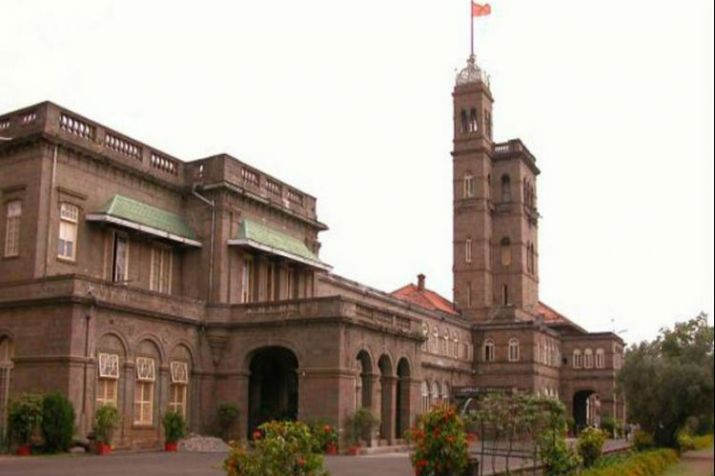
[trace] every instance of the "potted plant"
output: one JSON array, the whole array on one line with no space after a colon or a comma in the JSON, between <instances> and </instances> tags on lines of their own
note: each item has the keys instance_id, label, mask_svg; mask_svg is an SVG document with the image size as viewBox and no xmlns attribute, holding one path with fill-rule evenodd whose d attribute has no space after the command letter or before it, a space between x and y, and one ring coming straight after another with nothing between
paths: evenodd
<instances>
[{"instance_id":1,"label":"potted plant","mask_svg":"<svg viewBox=\"0 0 715 476\"><path fill-rule=\"evenodd\" d=\"M177 452L178 441L186 435L186 425L184 417L181 413L174 411L168 411L163 416L162 421L165 437L165 451L170 452Z\"/></svg>"},{"instance_id":2,"label":"potted plant","mask_svg":"<svg viewBox=\"0 0 715 476\"><path fill-rule=\"evenodd\" d=\"M351 416L347 419L346 434L348 445L348 455L356 455L360 453L361 442L367 442L371 441L375 429L380 422L367 408L360 408Z\"/></svg>"},{"instance_id":3,"label":"potted plant","mask_svg":"<svg viewBox=\"0 0 715 476\"><path fill-rule=\"evenodd\" d=\"M42 419L42 396L33 394L23 394L11 401L8 410L8 429L10 440L18 444L17 454L21 456L27 456L31 454L31 438L40 424Z\"/></svg>"},{"instance_id":4,"label":"potted plant","mask_svg":"<svg viewBox=\"0 0 715 476\"><path fill-rule=\"evenodd\" d=\"M331 455L336 455L338 451L337 443L338 437L337 431L333 426L329 424L325 424L321 430L321 441L323 444L323 450L326 454Z\"/></svg>"},{"instance_id":5,"label":"potted plant","mask_svg":"<svg viewBox=\"0 0 715 476\"><path fill-rule=\"evenodd\" d=\"M96 439L95 450L98 455L108 455L111 451L111 443L114 432L119 424L119 414L117 408L112 405L105 405L100 407L96 410L93 427Z\"/></svg>"}]
</instances>

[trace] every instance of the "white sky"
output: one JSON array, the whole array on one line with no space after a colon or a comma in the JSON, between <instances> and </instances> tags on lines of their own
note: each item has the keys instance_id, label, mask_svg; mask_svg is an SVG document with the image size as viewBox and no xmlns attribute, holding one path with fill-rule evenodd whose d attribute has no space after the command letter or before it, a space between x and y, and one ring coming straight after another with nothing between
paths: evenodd
<instances>
[{"instance_id":1,"label":"white sky","mask_svg":"<svg viewBox=\"0 0 715 476\"><path fill-rule=\"evenodd\" d=\"M0 112L49 99L186 160L225 151L318 197L319 217L332 228L322 235L322 257L341 274L391 292L425 271L429 286L451 298L451 93L456 68L462 67L468 54L468 2L464 0L263 1L52 1L4 0L0 6ZM536 156L543 175L539 178L541 299L593 330L629 329L623 336L630 341L654 337L659 327L713 308L713 0L665 1L492 0L493 16L477 21L478 63L492 75L496 140L520 137Z\"/></svg>"}]
</instances>

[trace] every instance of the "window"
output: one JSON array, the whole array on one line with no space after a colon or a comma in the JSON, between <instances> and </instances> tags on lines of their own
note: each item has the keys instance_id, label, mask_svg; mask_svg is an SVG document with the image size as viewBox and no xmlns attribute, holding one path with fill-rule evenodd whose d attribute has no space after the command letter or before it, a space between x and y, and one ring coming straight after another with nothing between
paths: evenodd
<instances>
[{"instance_id":1,"label":"window","mask_svg":"<svg viewBox=\"0 0 715 476\"><path fill-rule=\"evenodd\" d=\"M476 132L478 129L478 121L476 109L472 108L470 112L469 128L469 132Z\"/></svg>"},{"instance_id":2,"label":"window","mask_svg":"<svg viewBox=\"0 0 715 476\"><path fill-rule=\"evenodd\" d=\"M505 174L501 179L501 202L511 202L511 181L510 176Z\"/></svg>"},{"instance_id":3,"label":"window","mask_svg":"<svg viewBox=\"0 0 715 476\"><path fill-rule=\"evenodd\" d=\"M589 348L587 348L584 352L584 368L588 369L593 368L593 351Z\"/></svg>"},{"instance_id":4,"label":"window","mask_svg":"<svg viewBox=\"0 0 715 476\"><path fill-rule=\"evenodd\" d=\"M128 256L129 248L127 236L121 233L114 233L113 260L113 269L112 280L119 283L127 281L128 276Z\"/></svg>"},{"instance_id":5,"label":"window","mask_svg":"<svg viewBox=\"0 0 715 476\"><path fill-rule=\"evenodd\" d=\"M472 261L472 242L471 238L467 238L465 242L465 262L467 263L471 263Z\"/></svg>"},{"instance_id":6,"label":"window","mask_svg":"<svg viewBox=\"0 0 715 476\"><path fill-rule=\"evenodd\" d=\"M67 203L62 203L60 209L59 237L58 242L58 257L64 259L74 261L76 258L77 229L78 225L79 209L77 206Z\"/></svg>"},{"instance_id":7,"label":"window","mask_svg":"<svg viewBox=\"0 0 715 476\"><path fill-rule=\"evenodd\" d=\"M136 357L136 363L137 381L136 381L134 405L134 424L151 425L153 422L153 400L155 376L155 368L154 359L145 357Z\"/></svg>"},{"instance_id":8,"label":"window","mask_svg":"<svg viewBox=\"0 0 715 476\"><path fill-rule=\"evenodd\" d=\"M435 354L438 353L439 349L439 331L438 329L435 325L432 329L432 340L430 344L430 348L431 352Z\"/></svg>"},{"instance_id":9,"label":"window","mask_svg":"<svg viewBox=\"0 0 715 476\"><path fill-rule=\"evenodd\" d=\"M440 393L440 387L439 382L435 381L432 383L431 392L431 402L429 402L433 405L439 403Z\"/></svg>"},{"instance_id":10,"label":"window","mask_svg":"<svg viewBox=\"0 0 715 476\"><path fill-rule=\"evenodd\" d=\"M520 360L520 348L518 339L513 338L508 341L508 360L511 362L516 362Z\"/></svg>"},{"instance_id":11,"label":"window","mask_svg":"<svg viewBox=\"0 0 715 476\"><path fill-rule=\"evenodd\" d=\"M442 337L440 340L440 354L443 355L448 355L449 353L448 347L450 338L449 337L449 331L447 328L443 328L442 333Z\"/></svg>"},{"instance_id":12,"label":"window","mask_svg":"<svg viewBox=\"0 0 715 476\"><path fill-rule=\"evenodd\" d=\"M171 383L169 391L169 403L168 405L169 411L180 413L186 419L187 397L187 390L189 381L188 376L188 365L186 362L172 361L170 365L171 377Z\"/></svg>"},{"instance_id":13,"label":"window","mask_svg":"<svg viewBox=\"0 0 715 476\"><path fill-rule=\"evenodd\" d=\"M464 178L464 198L470 198L475 196L475 177L471 175L466 175Z\"/></svg>"},{"instance_id":14,"label":"window","mask_svg":"<svg viewBox=\"0 0 715 476\"><path fill-rule=\"evenodd\" d=\"M582 355L580 350L578 349L577 349L573 351L573 358L572 356L573 361L572 364L574 369L580 369L582 366Z\"/></svg>"},{"instance_id":15,"label":"window","mask_svg":"<svg viewBox=\"0 0 715 476\"><path fill-rule=\"evenodd\" d=\"M429 393L429 385L427 381L423 381L421 384L421 394L422 400L421 402L422 412L427 412L430 406Z\"/></svg>"},{"instance_id":16,"label":"window","mask_svg":"<svg viewBox=\"0 0 715 476\"><path fill-rule=\"evenodd\" d=\"M507 284L503 284L502 295L502 304L505 306L509 305L509 289Z\"/></svg>"},{"instance_id":17,"label":"window","mask_svg":"<svg viewBox=\"0 0 715 476\"><path fill-rule=\"evenodd\" d=\"M600 348L596 350L595 359L595 364L596 368L601 369L605 368L605 354L604 349Z\"/></svg>"},{"instance_id":18,"label":"window","mask_svg":"<svg viewBox=\"0 0 715 476\"><path fill-rule=\"evenodd\" d=\"M466 295L466 307L471 309L472 305L472 289L471 282L467 282Z\"/></svg>"},{"instance_id":19,"label":"window","mask_svg":"<svg viewBox=\"0 0 715 476\"><path fill-rule=\"evenodd\" d=\"M491 339L487 339L484 343L483 348L483 360L486 362L490 362L494 361L495 357L495 347L494 343Z\"/></svg>"},{"instance_id":20,"label":"window","mask_svg":"<svg viewBox=\"0 0 715 476\"><path fill-rule=\"evenodd\" d=\"M152 248L151 258L150 279L150 290L166 293L171 293L172 259L172 248L160 245L154 245Z\"/></svg>"},{"instance_id":21,"label":"window","mask_svg":"<svg viewBox=\"0 0 715 476\"><path fill-rule=\"evenodd\" d=\"M96 400L97 408L106 405L111 405L117 408L117 391L119 375L119 358L118 354L98 353L98 369L99 373L98 377L96 395Z\"/></svg>"},{"instance_id":22,"label":"window","mask_svg":"<svg viewBox=\"0 0 715 476\"><path fill-rule=\"evenodd\" d=\"M4 429L4 425L6 421L10 392L10 388L12 384L13 356L13 344L9 337L0 335L0 429Z\"/></svg>"},{"instance_id":23,"label":"window","mask_svg":"<svg viewBox=\"0 0 715 476\"><path fill-rule=\"evenodd\" d=\"M447 382L443 382L442 387L442 400L445 404L450 402L449 401L449 386Z\"/></svg>"},{"instance_id":24,"label":"window","mask_svg":"<svg viewBox=\"0 0 715 476\"><path fill-rule=\"evenodd\" d=\"M254 288L253 275L254 271L253 269L254 265L251 257L246 257L243 262L242 287L242 302L246 303L254 301L254 294L253 290Z\"/></svg>"},{"instance_id":25,"label":"window","mask_svg":"<svg viewBox=\"0 0 715 476\"><path fill-rule=\"evenodd\" d=\"M424 351L428 351L429 337L429 328L427 324L423 322L421 328L422 326L422 335L424 339L424 340L421 345L422 350Z\"/></svg>"},{"instance_id":26,"label":"window","mask_svg":"<svg viewBox=\"0 0 715 476\"><path fill-rule=\"evenodd\" d=\"M512 262L512 258L511 243L509 237L503 237L500 242L500 257L501 265L505 267L509 267Z\"/></svg>"},{"instance_id":27,"label":"window","mask_svg":"<svg viewBox=\"0 0 715 476\"><path fill-rule=\"evenodd\" d=\"M453 341L452 356L455 358L459 358L459 348L460 350L459 341L459 336L457 332L453 330L452 335L452 343Z\"/></svg>"},{"instance_id":28,"label":"window","mask_svg":"<svg viewBox=\"0 0 715 476\"><path fill-rule=\"evenodd\" d=\"M468 132L468 123L467 112L464 110L462 110L460 115L461 121L461 130L460 128L461 133L465 133Z\"/></svg>"},{"instance_id":29,"label":"window","mask_svg":"<svg viewBox=\"0 0 715 476\"><path fill-rule=\"evenodd\" d=\"M22 208L22 202L19 200L14 200L7 203L6 208L6 222L5 239L4 256L7 257L19 256L20 231Z\"/></svg>"}]
</instances>

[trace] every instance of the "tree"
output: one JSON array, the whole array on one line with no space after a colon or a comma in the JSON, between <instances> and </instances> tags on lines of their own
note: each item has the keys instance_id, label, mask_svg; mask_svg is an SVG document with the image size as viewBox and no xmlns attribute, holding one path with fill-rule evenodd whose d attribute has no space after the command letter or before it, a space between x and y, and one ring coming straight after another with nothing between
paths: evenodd
<instances>
[{"instance_id":1,"label":"tree","mask_svg":"<svg viewBox=\"0 0 715 476\"><path fill-rule=\"evenodd\" d=\"M689 418L697 417L701 429L712 429L714 396L713 361L714 329L708 323L707 315L702 313L696 317L686 322L677 323L672 329L662 328L658 337L653 341L633 345L627 350L625 363L618 376L619 384L626 395L631 419L655 437L657 444L676 447L678 430L686 426Z\"/></svg>"}]
</instances>

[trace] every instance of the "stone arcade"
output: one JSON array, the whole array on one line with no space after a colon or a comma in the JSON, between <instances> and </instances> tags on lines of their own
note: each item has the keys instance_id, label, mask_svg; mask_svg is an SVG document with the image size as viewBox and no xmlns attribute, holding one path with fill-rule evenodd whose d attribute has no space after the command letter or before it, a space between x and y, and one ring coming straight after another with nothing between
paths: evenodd
<instances>
[{"instance_id":1,"label":"stone arcade","mask_svg":"<svg viewBox=\"0 0 715 476\"><path fill-rule=\"evenodd\" d=\"M397 442L419 413L465 388L497 388L536 393L562 399L580 425L609 414L623 420L625 408L615 389L615 375L622 361L623 341L613 333L590 333L539 301L537 169L535 158L519 139L493 143L491 119L492 97L487 79L472 57L459 75L454 90L453 202L454 206L453 302L427 289L424 277L389 294L337 276L320 258L318 234L328 228L317 219L315 198L226 154L186 162L48 101L0 116L0 261L0 426L5 424L8 399L20 392L62 390L76 406L78 432L89 434L94 410L104 403L118 406L123 421L114 446L128 448L155 447L162 442L160 415L169 409L184 412L193 431L207 432L220 402L234 402L240 409L240 434L249 436L253 427L271 418L327 419L340 426L357 407L368 407L381 419L380 440Z\"/></svg>"}]
</instances>

